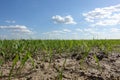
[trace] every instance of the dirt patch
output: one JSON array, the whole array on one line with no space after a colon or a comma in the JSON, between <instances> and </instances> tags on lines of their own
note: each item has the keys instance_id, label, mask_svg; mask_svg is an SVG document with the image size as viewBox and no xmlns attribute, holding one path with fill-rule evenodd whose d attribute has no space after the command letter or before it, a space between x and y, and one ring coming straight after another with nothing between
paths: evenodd
<instances>
[{"instance_id":1,"label":"dirt patch","mask_svg":"<svg viewBox=\"0 0 120 80\"><path fill-rule=\"evenodd\" d=\"M61 80L59 79L66 80L120 80L120 53L112 53L106 54L103 52L99 52L93 53L95 52L90 52L87 57L85 57L81 54L76 53L68 54L67 53L63 54L53 54L52 58L50 61L49 57L43 54L39 54L34 58L35 62L35 67L33 68L31 63L29 62L31 61L27 61L23 69L18 73L16 73L18 67L20 63L18 62L16 67L13 72L12 79L13 80ZM8 62L2 66L1 69L2 75L0 76L0 80L7 80L9 75L9 72L12 66L12 62ZM44 59L42 58L46 56L46 58ZM84 61L83 59L84 57Z\"/></svg>"}]
</instances>

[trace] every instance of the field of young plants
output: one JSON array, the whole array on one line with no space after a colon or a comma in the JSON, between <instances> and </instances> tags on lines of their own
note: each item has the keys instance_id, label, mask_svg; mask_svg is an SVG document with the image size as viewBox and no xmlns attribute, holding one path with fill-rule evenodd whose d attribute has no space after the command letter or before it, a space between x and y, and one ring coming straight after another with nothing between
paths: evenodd
<instances>
[{"instance_id":1,"label":"field of young plants","mask_svg":"<svg viewBox=\"0 0 120 80\"><path fill-rule=\"evenodd\" d=\"M0 80L120 80L120 40L96 40L92 39L94 40L0 40Z\"/></svg>"}]
</instances>

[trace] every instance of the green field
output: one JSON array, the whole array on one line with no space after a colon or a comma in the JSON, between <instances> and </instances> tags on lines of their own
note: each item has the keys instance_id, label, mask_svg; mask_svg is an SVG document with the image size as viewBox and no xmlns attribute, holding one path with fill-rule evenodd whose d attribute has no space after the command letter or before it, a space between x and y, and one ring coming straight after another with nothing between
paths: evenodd
<instances>
[{"instance_id":1,"label":"green field","mask_svg":"<svg viewBox=\"0 0 120 80\"><path fill-rule=\"evenodd\" d=\"M119 48L120 46L120 40L0 40L0 66L1 66L10 61L14 63L12 63L12 68L11 66L9 74L9 79L11 79L12 74L15 67L18 61L22 62L21 63L19 66L19 70L23 68L24 64L29 60L33 65L34 68L34 58L38 55L43 53L46 56L43 56L43 61L47 58L49 63L51 63L54 57L52 56L55 54L70 54L74 53L81 54L83 55L83 59L88 56L88 53L92 51L94 48L98 48L96 49L103 52L106 54L108 54L114 52L120 52ZM2 72L0 72L1 74L0 76L2 76ZM96 59L97 61L97 58Z\"/></svg>"},{"instance_id":2,"label":"green field","mask_svg":"<svg viewBox=\"0 0 120 80\"><path fill-rule=\"evenodd\" d=\"M107 52L108 51L113 51L114 47L120 46L120 40L0 40L0 56L4 57L5 60L12 60L15 55L17 54L21 55L21 54L23 55L27 53L31 53L29 54L34 55L37 53L44 51L47 53L45 54L49 54L49 52L57 54L60 54L64 52L69 53L73 52L74 51L81 53L88 52L94 47L96 47L103 51Z\"/></svg>"}]
</instances>

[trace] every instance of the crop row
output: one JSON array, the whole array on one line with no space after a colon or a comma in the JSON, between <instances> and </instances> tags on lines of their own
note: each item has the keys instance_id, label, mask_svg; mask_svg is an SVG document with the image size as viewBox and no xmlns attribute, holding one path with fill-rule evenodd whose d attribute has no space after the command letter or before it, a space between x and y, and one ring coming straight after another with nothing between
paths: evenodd
<instances>
[{"instance_id":1,"label":"crop row","mask_svg":"<svg viewBox=\"0 0 120 80\"><path fill-rule=\"evenodd\" d=\"M34 66L34 62L33 57L38 55L39 54L44 52L45 55L48 55L49 59L50 63L51 62L53 54L71 53L84 53L84 57L86 57L91 50L95 48L96 48L101 51L103 51L107 54L113 51L119 51L120 44L120 40L0 40L0 66L1 66L7 62L10 61L14 62L12 63L12 67L9 74L9 79L11 79L11 76L14 68L18 61L22 62L21 63L19 69L23 68L24 65L27 60L29 59L32 63ZM42 58L45 59L45 58L46 57Z\"/></svg>"}]
</instances>

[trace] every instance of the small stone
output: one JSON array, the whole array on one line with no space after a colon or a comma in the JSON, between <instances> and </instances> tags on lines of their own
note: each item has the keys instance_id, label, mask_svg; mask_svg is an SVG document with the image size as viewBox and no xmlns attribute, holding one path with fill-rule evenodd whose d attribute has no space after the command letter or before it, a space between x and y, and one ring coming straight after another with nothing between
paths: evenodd
<instances>
[{"instance_id":1,"label":"small stone","mask_svg":"<svg viewBox=\"0 0 120 80\"><path fill-rule=\"evenodd\" d=\"M85 76L85 73L84 72L80 72L80 76Z\"/></svg>"},{"instance_id":2,"label":"small stone","mask_svg":"<svg viewBox=\"0 0 120 80\"><path fill-rule=\"evenodd\" d=\"M31 76L26 79L27 80L32 80L32 77Z\"/></svg>"},{"instance_id":3,"label":"small stone","mask_svg":"<svg viewBox=\"0 0 120 80\"><path fill-rule=\"evenodd\" d=\"M76 57L77 55L77 53L73 53L71 56L72 59Z\"/></svg>"},{"instance_id":4,"label":"small stone","mask_svg":"<svg viewBox=\"0 0 120 80\"><path fill-rule=\"evenodd\" d=\"M77 61L83 58L82 57L81 55L80 55L79 54L76 58Z\"/></svg>"},{"instance_id":5,"label":"small stone","mask_svg":"<svg viewBox=\"0 0 120 80\"><path fill-rule=\"evenodd\" d=\"M43 63L42 65L41 63L40 68L44 69L44 67L45 67Z\"/></svg>"}]
</instances>

